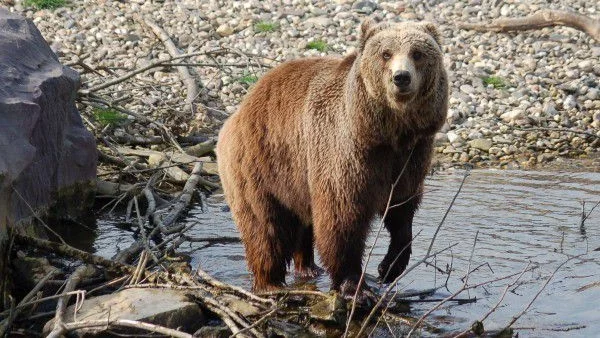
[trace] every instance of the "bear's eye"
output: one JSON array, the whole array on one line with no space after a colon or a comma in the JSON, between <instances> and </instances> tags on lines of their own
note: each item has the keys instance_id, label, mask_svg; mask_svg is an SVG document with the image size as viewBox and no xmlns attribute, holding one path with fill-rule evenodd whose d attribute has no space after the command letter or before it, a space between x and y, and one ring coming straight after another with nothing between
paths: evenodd
<instances>
[{"instance_id":1,"label":"bear's eye","mask_svg":"<svg viewBox=\"0 0 600 338\"><path fill-rule=\"evenodd\" d=\"M424 55L423 54L422 52L418 51L414 51L413 50L412 55L413 60L418 61L422 59Z\"/></svg>"},{"instance_id":2,"label":"bear's eye","mask_svg":"<svg viewBox=\"0 0 600 338\"><path fill-rule=\"evenodd\" d=\"M391 53L387 51L386 51L382 53L382 56L384 60L389 60L391 57Z\"/></svg>"}]
</instances>

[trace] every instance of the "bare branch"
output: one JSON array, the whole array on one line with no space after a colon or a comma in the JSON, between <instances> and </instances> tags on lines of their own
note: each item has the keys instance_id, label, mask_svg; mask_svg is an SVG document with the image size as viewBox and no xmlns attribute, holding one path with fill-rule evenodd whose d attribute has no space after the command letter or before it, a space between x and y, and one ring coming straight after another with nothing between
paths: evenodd
<instances>
[{"instance_id":1,"label":"bare branch","mask_svg":"<svg viewBox=\"0 0 600 338\"><path fill-rule=\"evenodd\" d=\"M567 26L585 32L598 42L600 42L600 20L594 19L590 17L570 11L554 10L541 10L529 16L518 18L514 18L498 19L494 20L489 23L459 23L458 27L464 29L469 29L479 31L489 31L500 32L519 31L537 29L545 27L558 26Z\"/></svg>"}]
</instances>

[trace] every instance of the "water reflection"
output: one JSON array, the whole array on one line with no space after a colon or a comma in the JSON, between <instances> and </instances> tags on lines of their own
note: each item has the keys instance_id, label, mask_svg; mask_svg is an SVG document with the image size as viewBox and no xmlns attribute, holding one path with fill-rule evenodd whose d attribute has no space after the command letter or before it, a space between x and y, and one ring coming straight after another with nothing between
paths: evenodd
<instances>
[{"instance_id":1,"label":"water reflection","mask_svg":"<svg viewBox=\"0 0 600 338\"><path fill-rule=\"evenodd\" d=\"M444 298L462 286L475 233L480 231L471 267L483 265L469 277L470 283L478 283L518 272L529 264L538 267L523 274L519 283L509 290L502 304L485 322L486 329L501 328L527 305L553 271L571 255L588 254L570 262L560 269L528 312L515 324L521 336L541 337L558 336L596 336L600 330L600 312L598 306L600 295L600 251L593 251L600 247L600 208L596 209L581 227L581 201L586 201L588 211L600 198L600 173L578 173L477 170L472 172L436 240L434 250L458 243L453 249L437 257L436 265L443 268L452 264L453 271L448 282L449 291L441 288L432 298ZM415 218L414 233L421 231L413 246L413 262L426 253L429 241L459 185L463 175L462 171L450 171L437 174L427 180L426 194L422 205ZM477 302L469 304L446 304L429 318L429 322L449 332L463 330L493 307L512 278L467 292L460 297L477 297ZM230 283L246 287L252 284L246 268L242 244L213 245L192 254L192 266L199 266L216 277ZM190 212L188 222L198 222L190 235L201 237L238 236L237 232L220 195L207 198L204 213L198 208ZM114 227L110 221L99 221L99 237L94 246L98 253L108 256L118 247L127 247L133 240L130 232ZM421 290L441 285L447 278L431 267L420 266L399 283L400 290ZM366 271L375 275L377 266L385 254L388 238L384 230ZM418 317L436 303L417 303L411 305L411 312ZM329 288L329 279L325 276L315 280L317 286L325 291ZM372 240L379 222L375 220L369 244ZM386 336L387 329L379 331L378 335ZM197 242L191 249L203 245ZM294 282L290 275L287 283Z\"/></svg>"}]
</instances>

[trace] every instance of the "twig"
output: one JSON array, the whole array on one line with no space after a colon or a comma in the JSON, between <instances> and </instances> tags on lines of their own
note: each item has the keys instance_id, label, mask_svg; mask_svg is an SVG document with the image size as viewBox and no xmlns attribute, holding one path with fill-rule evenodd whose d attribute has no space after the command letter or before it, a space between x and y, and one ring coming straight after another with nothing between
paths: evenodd
<instances>
[{"instance_id":1,"label":"twig","mask_svg":"<svg viewBox=\"0 0 600 338\"><path fill-rule=\"evenodd\" d=\"M247 327L242 329L236 333L230 335L230 338L233 338L244 333L244 332L249 331L253 329L261 324L278 311L280 308L279 309L278 307L271 310L256 321L251 325Z\"/></svg>"},{"instance_id":2,"label":"twig","mask_svg":"<svg viewBox=\"0 0 600 338\"><path fill-rule=\"evenodd\" d=\"M196 163L181 193L171 211L162 219L158 213L153 213L153 221L161 228L161 232L165 233L172 233L169 228L183 212L187 207L191 201L195 189L200 177L200 173L202 169L202 163Z\"/></svg>"},{"instance_id":3,"label":"twig","mask_svg":"<svg viewBox=\"0 0 600 338\"><path fill-rule=\"evenodd\" d=\"M54 323L53 330L48 334L47 338L57 338L62 336L66 332L63 318L66 311L67 305L70 298L69 292L74 291L81 280L85 277L95 273L94 267L89 265L82 265L75 270L68 279L63 292L65 295L59 298L57 303L56 314L54 318ZM83 298L84 297L85 293L83 293ZM78 295L78 301L80 296Z\"/></svg>"},{"instance_id":4,"label":"twig","mask_svg":"<svg viewBox=\"0 0 600 338\"><path fill-rule=\"evenodd\" d=\"M220 288L228 289L238 294L263 304L276 304L272 299L263 298L245 290L242 288L236 286L225 284L214 278L201 269L196 270L196 274L209 284L214 286Z\"/></svg>"},{"instance_id":5,"label":"twig","mask_svg":"<svg viewBox=\"0 0 600 338\"><path fill-rule=\"evenodd\" d=\"M99 90L112 86L125 81L131 78L136 75L144 72L148 70L169 62L176 60L183 59L189 57L211 54L217 53L225 51L224 49L217 49L212 51L202 52L196 52L184 54L153 62L143 67L129 72L112 80L106 82L86 89L81 89L80 92L81 95L88 95Z\"/></svg>"},{"instance_id":6,"label":"twig","mask_svg":"<svg viewBox=\"0 0 600 338\"><path fill-rule=\"evenodd\" d=\"M5 312L9 314L9 316L0 322L0 337L4 337L11 325L14 320L19 314L22 308L24 308L25 304L29 302L41 289L46 283L49 280L56 275L59 271L58 269L54 269L44 276L36 285L19 303L19 304L9 311ZM3 311L0 315L1 316L5 314Z\"/></svg>"},{"instance_id":7,"label":"twig","mask_svg":"<svg viewBox=\"0 0 600 338\"><path fill-rule=\"evenodd\" d=\"M582 215L581 219L580 226L584 226L585 222L590 215L599 204L600 206L600 201L598 201L591 209L586 215L585 208L585 202L583 203L582 208Z\"/></svg>"},{"instance_id":8,"label":"twig","mask_svg":"<svg viewBox=\"0 0 600 338\"><path fill-rule=\"evenodd\" d=\"M423 314L412 327L410 331L408 332L407 337L410 337L419 326L423 322L427 316L444 304L448 301L453 299L467 288L468 280L471 273L471 268L472 260L474 252L478 237L479 230L477 230L470 254L469 261L466 274L464 280L463 285L460 289L450 296L440 301L433 307Z\"/></svg>"},{"instance_id":9,"label":"twig","mask_svg":"<svg viewBox=\"0 0 600 338\"><path fill-rule=\"evenodd\" d=\"M381 218L380 224L375 238L370 248L368 255L360 276L353 298L351 310L347 320L345 329L343 337L347 337L349 332L350 324L354 315L356 308L356 302L363 283L367 267L378 239L383 228L385 223L385 220L390 209L391 203L395 189L407 167L410 160L414 151L414 148L412 148L406 159L406 160L400 172L391 186L386 206L384 213Z\"/></svg>"},{"instance_id":10,"label":"twig","mask_svg":"<svg viewBox=\"0 0 600 338\"><path fill-rule=\"evenodd\" d=\"M384 292L378 301L373 307L367 316L363 321L359 331L356 335L356 337L361 337L366 329L372 318L377 312L386 298L391 292L394 287L398 281L417 267L424 263L428 259L435 256L440 254L450 249L459 243L455 243L448 246L429 255L424 257L409 267L391 283L388 287Z\"/></svg>"},{"instance_id":11,"label":"twig","mask_svg":"<svg viewBox=\"0 0 600 338\"><path fill-rule=\"evenodd\" d=\"M85 97L81 98L84 102L87 101L91 103L99 103L105 106L116 110L121 113L132 116L141 121L155 125L164 131L167 137L176 148L183 153L184 153L176 138L166 126L158 121L152 120L144 116L127 109L101 98L101 97L91 94L89 94Z\"/></svg>"},{"instance_id":12,"label":"twig","mask_svg":"<svg viewBox=\"0 0 600 338\"><path fill-rule=\"evenodd\" d=\"M524 268L514 281L513 281L506 286L504 290L496 304L477 322L482 323L492 314L492 313L496 311L499 306L502 302L508 290L518 282L523 275L528 269L531 264L531 262L529 262ZM473 329L470 328L456 335L454 338L458 338L464 336Z\"/></svg>"},{"instance_id":13,"label":"twig","mask_svg":"<svg viewBox=\"0 0 600 338\"><path fill-rule=\"evenodd\" d=\"M509 329L522 315L526 313L531 306L543 291L549 283L560 268L573 259L580 257L586 254L582 254L576 256L570 257L558 266L547 279L540 289L536 294L520 313L513 317L510 322L506 325L504 330Z\"/></svg>"},{"instance_id":14,"label":"twig","mask_svg":"<svg viewBox=\"0 0 600 338\"><path fill-rule=\"evenodd\" d=\"M565 132L577 134L595 138L600 138L600 136L593 133L581 130L565 128L542 127L522 127L512 126L508 124L500 124L506 126L514 130L523 131L548 131Z\"/></svg>"},{"instance_id":15,"label":"twig","mask_svg":"<svg viewBox=\"0 0 600 338\"><path fill-rule=\"evenodd\" d=\"M464 29L470 29L480 31L493 31L498 32L519 31L543 28L553 26L566 26L577 29L586 33L599 43L600 41L600 21L572 11L552 10L540 10L532 15L519 18L496 19L489 23L459 23L458 27Z\"/></svg>"},{"instance_id":16,"label":"twig","mask_svg":"<svg viewBox=\"0 0 600 338\"><path fill-rule=\"evenodd\" d=\"M79 259L87 263L103 266L110 269L127 273L131 273L134 271L134 267L116 262L72 247L67 245L19 234L14 234L15 242L23 245L35 247Z\"/></svg>"},{"instance_id":17,"label":"twig","mask_svg":"<svg viewBox=\"0 0 600 338\"><path fill-rule=\"evenodd\" d=\"M456 199L460 193L465 182L467 178L470 174L470 169L467 168L463 176L461 183L450 204L446 210L444 215L437 228L432 238L426 254L426 256L429 256L436 238L440 230L442 225L445 221L451 209L454 204Z\"/></svg>"},{"instance_id":18,"label":"twig","mask_svg":"<svg viewBox=\"0 0 600 338\"><path fill-rule=\"evenodd\" d=\"M45 223L39 216L37 213L29 203L25 199L14 186L12 188L19 198L28 208L32 214L34 218L40 222L44 227L46 229L60 240L61 243L66 244L66 243L62 237Z\"/></svg>"},{"instance_id":19,"label":"twig","mask_svg":"<svg viewBox=\"0 0 600 338\"><path fill-rule=\"evenodd\" d=\"M135 328L151 332L159 333L167 336L179 338L193 338L193 335L177 330L153 324L127 319L106 319L108 320L103 320L81 321L64 324L65 333L67 332L79 329L102 326L111 327L124 327Z\"/></svg>"}]
</instances>

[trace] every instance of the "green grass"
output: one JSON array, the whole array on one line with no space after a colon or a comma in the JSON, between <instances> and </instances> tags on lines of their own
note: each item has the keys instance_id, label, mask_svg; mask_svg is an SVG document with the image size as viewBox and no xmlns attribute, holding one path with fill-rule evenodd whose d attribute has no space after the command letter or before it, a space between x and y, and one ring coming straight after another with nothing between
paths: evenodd
<instances>
[{"instance_id":1,"label":"green grass","mask_svg":"<svg viewBox=\"0 0 600 338\"><path fill-rule=\"evenodd\" d=\"M250 74L246 74L248 75L245 75L238 80L240 82L249 85L256 83L258 81L258 77L254 75Z\"/></svg>"},{"instance_id":2,"label":"green grass","mask_svg":"<svg viewBox=\"0 0 600 338\"><path fill-rule=\"evenodd\" d=\"M24 4L27 6L32 6L38 9L53 9L64 6L66 4L66 0L25 0Z\"/></svg>"},{"instance_id":3,"label":"green grass","mask_svg":"<svg viewBox=\"0 0 600 338\"><path fill-rule=\"evenodd\" d=\"M94 108L93 113L95 120L103 126L110 124L117 125L121 124L127 121L127 116L112 109L106 108Z\"/></svg>"},{"instance_id":4,"label":"green grass","mask_svg":"<svg viewBox=\"0 0 600 338\"><path fill-rule=\"evenodd\" d=\"M279 28L278 24L276 23L265 21L261 21L255 24L255 31L260 32L273 32Z\"/></svg>"},{"instance_id":5,"label":"green grass","mask_svg":"<svg viewBox=\"0 0 600 338\"><path fill-rule=\"evenodd\" d=\"M321 40L316 40L308 43L306 47L308 49L312 49L322 52L328 51L329 47L325 41Z\"/></svg>"},{"instance_id":6,"label":"green grass","mask_svg":"<svg viewBox=\"0 0 600 338\"><path fill-rule=\"evenodd\" d=\"M503 89L507 87L507 85L503 79L499 77L495 76L489 76L483 78L483 82L487 85L491 85L496 89Z\"/></svg>"}]
</instances>

